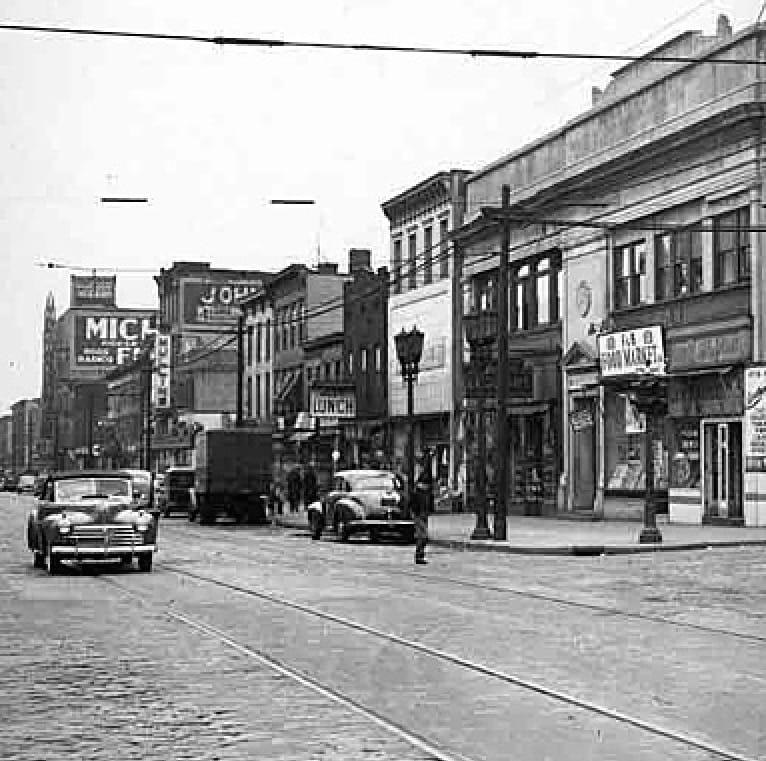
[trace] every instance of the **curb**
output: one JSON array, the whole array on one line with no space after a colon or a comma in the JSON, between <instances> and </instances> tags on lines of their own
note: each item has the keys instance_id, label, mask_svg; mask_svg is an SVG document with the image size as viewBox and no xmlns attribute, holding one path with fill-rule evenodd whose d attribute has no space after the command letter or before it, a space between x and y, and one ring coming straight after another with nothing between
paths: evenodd
<instances>
[{"instance_id":1,"label":"curb","mask_svg":"<svg viewBox=\"0 0 766 761\"><path fill-rule=\"evenodd\" d=\"M681 551L694 551L723 548L740 548L748 546L766 546L766 539L754 539L662 544L608 545L561 545L555 546L514 545L471 540L436 538L429 538L428 545L465 552L488 552L527 555L568 556L588 557L606 555L621 555ZM293 523L276 517L273 522L274 526L302 531L309 531L308 523Z\"/></svg>"}]
</instances>

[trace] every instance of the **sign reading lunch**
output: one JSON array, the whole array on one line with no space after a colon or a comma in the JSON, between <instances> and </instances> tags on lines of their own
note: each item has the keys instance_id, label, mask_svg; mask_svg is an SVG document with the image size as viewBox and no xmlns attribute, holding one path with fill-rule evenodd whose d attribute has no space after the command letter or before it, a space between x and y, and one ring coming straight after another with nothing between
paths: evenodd
<instances>
[{"instance_id":1,"label":"sign reading lunch","mask_svg":"<svg viewBox=\"0 0 766 761\"><path fill-rule=\"evenodd\" d=\"M324 418L355 418L356 414L356 402L354 392L318 390L312 389L310 394L311 398L310 414L315 417Z\"/></svg>"},{"instance_id":2,"label":"sign reading lunch","mask_svg":"<svg viewBox=\"0 0 766 761\"><path fill-rule=\"evenodd\" d=\"M598 347L601 373L602 377L609 377L629 375L665 375L665 357L662 330L662 326L649 326L636 329L603 334L598 337Z\"/></svg>"},{"instance_id":3,"label":"sign reading lunch","mask_svg":"<svg viewBox=\"0 0 766 761\"><path fill-rule=\"evenodd\" d=\"M155 317L150 313L138 314L134 313L127 315L113 312L90 315L78 315L75 322L75 364L81 367L92 367L97 366L112 367L136 360L140 355L144 341L149 337L153 337L155 332Z\"/></svg>"}]
</instances>

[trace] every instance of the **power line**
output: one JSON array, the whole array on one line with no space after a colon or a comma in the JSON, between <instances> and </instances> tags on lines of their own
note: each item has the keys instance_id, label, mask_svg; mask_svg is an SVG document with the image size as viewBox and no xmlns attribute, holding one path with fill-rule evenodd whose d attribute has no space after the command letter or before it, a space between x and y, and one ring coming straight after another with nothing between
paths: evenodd
<instances>
[{"instance_id":1,"label":"power line","mask_svg":"<svg viewBox=\"0 0 766 761\"><path fill-rule=\"evenodd\" d=\"M44 34L134 39L153 41L211 44L220 47L229 46L267 48L301 48L325 50L364 52L449 55L476 58L515 59L527 60L532 59L591 60L632 62L637 60L670 63L688 63L705 61L711 53L703 53L698 56L664 55L638 55L580 52L527 50L523 49L477 48L453 48L426 46L413 46L367 43L345 43L234 36L210 36L100 29L16 24L0 24L0 31L25 32ZM762 59L716 57L711 63L735 65L744 65L765 63Z\"/></svg>"}]
</instances>

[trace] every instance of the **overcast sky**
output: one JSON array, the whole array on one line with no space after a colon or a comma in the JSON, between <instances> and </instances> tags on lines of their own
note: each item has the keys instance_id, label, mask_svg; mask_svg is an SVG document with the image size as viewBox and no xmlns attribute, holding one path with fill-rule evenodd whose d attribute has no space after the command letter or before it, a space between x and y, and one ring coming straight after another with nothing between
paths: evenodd
<instances>
[{"instance_id":1,"label":"overcast sky","mask_svg":"<svg viewBox=\"0 0 766 761\"><path fill-rule=\"evenodd\" d=\"M376 266L387 261L387 229L380 203L437 171L453 168L478 168L540 136L589 107L591 86L604 86L620 63L510 60L298 49L218 48L206 44L60 36L0 31L0 260L4 264L0 302L0 414L18 399L38 396L41 384L41 326L46 293L53 290L59 314L68 307L70 269L40 269L39 261L118 270L118 306L156 307L156 288L150 273L177 260L209 261L215 267L277 270L291 262L314 263L319 240L323 259L339 261L344 270L349 247L371 247ZM756 21L763 1L606 0L602 2L483 0L215 0L1 0L0 22L203 35L247 36L329 42L532 49L551 52L642 53L687 28L714 34L717 14L727 13L735 31ZM101 195L148 196L148 205L118 207L101 205ZM274 207L268 200L277 197L314 198L316 207Z\"/></svg>"}]
</instances>

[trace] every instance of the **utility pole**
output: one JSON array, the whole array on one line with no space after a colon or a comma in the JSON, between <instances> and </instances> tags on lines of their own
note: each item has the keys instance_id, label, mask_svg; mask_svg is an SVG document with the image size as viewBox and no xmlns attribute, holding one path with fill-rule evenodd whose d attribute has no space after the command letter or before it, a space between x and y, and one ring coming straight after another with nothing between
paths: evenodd
<instances>
[{"instance_id":1,"label":"utility pole","mask_svg":"<svg viewBox=\"0 0 766 761\"><path fill-rule=\"evenodd\" d=\"M496 439L497 474L494 531L494 540L505 541L507 533L508 453L508 431L506 401L508 381L509 299L509 257L511 224L507 215L510 205L510 185L503 184L501 200L503 213L500 257L498 272L498 318L497 341L498 341Z\"/></svg>"},{"instance_id":2,"label":"utility pole","mask_svg":"<svg viewBox=\"0 0 766 761\"><path fill-rule=\"evenodd\" d=\"M145 429L144 448L144 469L150 472L152 457L152 411L151 407L152 391L152 360L150 347L147 345L142 359L144 380L143 387L143 400L142 409Z\"/></svg>"},{"instance_id":3,"label":"utility pole","mask_svg":"<svg viewBox=\"0 0 766 761\"><path fill-rule=\"evenodd\" d=\"M237 319L237 367L236 372L237 376L236 381L236 411L235 426L240 428L243 424L243 378L245 370L244 351L245 314L241 307Z\"/></svg>"}]
</instances>

